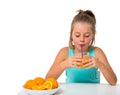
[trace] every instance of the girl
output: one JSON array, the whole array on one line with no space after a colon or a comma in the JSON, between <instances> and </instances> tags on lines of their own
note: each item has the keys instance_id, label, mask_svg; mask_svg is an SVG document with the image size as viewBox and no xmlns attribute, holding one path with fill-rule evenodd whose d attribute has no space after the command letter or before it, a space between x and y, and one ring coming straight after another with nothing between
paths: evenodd
<instances>
[{"instance_id":1,"label":"girl","mask_svg":"<svg viewBox=\"0 0 120 95\"><path fill-rule=\"evenodd\" d=\"M105 54L102 50L101 48L93 46L93 44L95 40L96 26L95 28L96 22L95 15L89 10L79 10L77 15L73 18L73 20L71 24L70 38L69 43L69 47L63 47L58 53L55 59L53 64L48 72L46 76L46 78L53 77L57 79L58 79L64 70L66 71L66 82L69 83L100 83L100 76L99 72L103 72L102 73L107 81L110 85L116 85L117 79L115 74L109 63ZM81 56L83 56L83 52L87 52L89 55L89 59L85 60L79 56L74 56L79 53L81 52L82 53ZM82 65L82 68L79 68L79 65Z\"/></svg>"}]
</instances>

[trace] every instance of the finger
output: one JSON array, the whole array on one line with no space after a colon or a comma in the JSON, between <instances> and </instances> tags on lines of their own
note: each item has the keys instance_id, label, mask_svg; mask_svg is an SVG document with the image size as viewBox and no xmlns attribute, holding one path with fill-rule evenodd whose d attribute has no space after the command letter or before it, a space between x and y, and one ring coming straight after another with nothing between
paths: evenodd
<instances>
[{"instance_id":1,"label":"finger","mask_svg":"<svg viewBox=\"0 0 120 95\"><path fill-rule=\"evenodd\" d=\"M78 58L74 59L73 58L72 62L82 62L82 59Z\"/></svg>"},{"instance_id":2,"label":"finger","mask_svg":"<svg viewBox=\"0 0 120 95\"><path fill-rule=\"evenodd\" d=\"M76 62L76 65L83 65L83 63L81 62Z\"/></svg>"},{"instance_id":3,"label":"finger","mask_svg":"<svg viewBox=\"0 0 120 95\"><path fill-rule=\"evenodd\" d=\"M90 56L89 55L89 59L92 59L94 57Z\"/></svg>"},{"instance_id":4,"label":"finger","mask_svg":"<svg viewBox=\"0 0 120 95\"><path fill-rule=\"evenodd\" d=\"M91 60L82 60L83 65L84 64L87 64L93 61Z\"/></svg>"},{"instance_id":5,"label":"finger","mask_svg":"<svg viewBox=\"0 0 120 95\"><path fill-rule=\"evenodd\" d=\"M72 64L73 65L71 67L75 68L76 66L76 64Z\"/></svg>"},{"instance_id":6,"label":"finger","mask_svg":"<svg viewBox=\"0 0 120 95\"><path fill-rule=\"evenodd\" d=\"M95 66L91 65L87 67L85 68L87 69L89 69Z\"/></svg>"},{"instance_id":7,"label":"finger","mask_svg":"<svg viewBox=\"0 0 120 95\"><path fill-rule=\"evenodd\" d=\"M90 63L83 65L83 67L88 68L89 68L93 67L93 63L92 62Z\"/></svg>"},{"instance_id":8,"label":"finger","mask_svg":"<svg viewBox=\"0 0 120 95\"><path fill-rule=\"evenodd\" d=\"M73 56L73 58L74 58L78 59L82 57L78 56Z\"/></svg>"}]
</instances>

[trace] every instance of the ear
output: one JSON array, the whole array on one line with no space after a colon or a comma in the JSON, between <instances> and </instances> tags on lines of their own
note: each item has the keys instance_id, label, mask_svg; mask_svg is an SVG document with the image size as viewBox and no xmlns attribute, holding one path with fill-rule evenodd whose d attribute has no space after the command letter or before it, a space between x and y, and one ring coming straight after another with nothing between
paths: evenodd
<instances>
[{"instance_id":1,"label":"ear","mask_svg":"<svg viewBox=\"0 0 120 95\"><path fill-rule=\"evenodd\" d=\"M95 40L95 33L93 33L91 38L90 45L92 45Z\"/></svg>"},{"instance_id":2,"label":"ear","mask_svg":"<svg viewBox=\"0 0 120 95\"><path fill-rule=\"evenodd\" d=\"M92 35L92 39L90 40L94 40L95 38L95 32L93 32Z\"/></svg>"}]
</instances>

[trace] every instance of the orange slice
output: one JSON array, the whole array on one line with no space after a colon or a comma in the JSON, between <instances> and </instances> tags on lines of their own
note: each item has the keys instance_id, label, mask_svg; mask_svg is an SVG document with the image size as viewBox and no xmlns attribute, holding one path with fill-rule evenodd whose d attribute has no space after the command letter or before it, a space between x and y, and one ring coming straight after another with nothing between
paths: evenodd
<instances>
[{"instance_id":1,"label":"orange slice","mask_svg":"<svg viewBox=\"0 0 120 95\"><path fill-rule=\"evenodd\" d=\"M52 82L47 80L48 81L44 81L46 82L42 85L48 90L53 89L53 85Z\"/></svg>"},{"instance_id":2,"label":"orange slice","mask_svg":"<svg viewBox=\"0 0 120 95\"><path fill-rule=\"evenodd\" d=\"M53 89L58 87L58 83L56 79L54 78L49 78L45 80L47 81L51 81L53 85Z\"/></svg>"},{"instance_id":3,"label":"orange slice","mask_svg":"<svg viewBox=\"0 0 120 95\"><path fill-rule=\"evenodd\" d=\"M46 87L43 85L36 85L32 87L32 90L46 90Z\"/></svg>"}]
</instances>

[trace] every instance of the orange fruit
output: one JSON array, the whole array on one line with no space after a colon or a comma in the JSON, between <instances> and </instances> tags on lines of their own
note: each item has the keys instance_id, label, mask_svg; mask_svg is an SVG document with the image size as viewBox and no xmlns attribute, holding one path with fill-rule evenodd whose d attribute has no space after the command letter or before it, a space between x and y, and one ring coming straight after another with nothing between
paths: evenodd
<instances>
[{"instance_id":1,"label":"orange fruit","mask_svg":"<svg viewBox=\"0 0 120 95\"><path fill-rule=\"evenodd\" d=\"M42 85L48 90L55 88L53 86L53 85L52 81L47 80L48 81L44 81L46 82Z\"/></svg>"},{"instance_id":2,"label":"orange fruit","mask_svg":"<svg viewBox=\"0 0 120 95\"><path fill-rule=\"evenodd\" d=\"M34 81L38 84L36 85L41 85L46 81L41 77L38 77L34 78Z\"/></svg>"},{"instance_id":3,"label":"orange fruit","mask_svg":"<svg viewBox=\"0 0 120 95\"><path fill-rule=\"evenodd\" d=\"M24 87L28 89L32 89L33 86L37 84L36 83L34 80L30 80L26 81L26 83L24 85Z\"/></svg>"},{"instance_id":4,"label":"orange fruit","mask_svg":"<svg viewBox=\"0 0 120 95\"><path fill-rule=\"evenodd\" d=\"M53 89L58 87L58 83L56 79L54 78L49 78L45 80L47 81L51 81L51 82L53 85Z\"/></svg>"},{"instance_id":5,"label":"orange fruit","mask_svg":"<svg viewBox=\"0 0 120 95\"><path fill-rule=\"evenodd\" d=\"M53 89L58 87L58 83L56 79L54 78L50 78L46 79L46 80L41 77L37 77L32 80L33 79L31 79L25 82L24 86L23 84L24 88L25 88L33 90L48 90Z\"/></svg>"},{"instance_id":6,"label":"orange fruit","mask_svg":"<svg viewBox=\"0 0 120 95\"><path fill-rule=\"evenodd\" d=\"M46 87L43 85L36 85L32 87L32 90L46 90Z\"/></svg>"}]
</instances>

